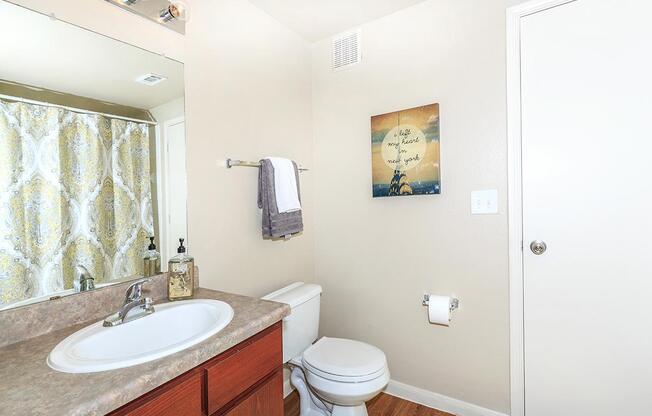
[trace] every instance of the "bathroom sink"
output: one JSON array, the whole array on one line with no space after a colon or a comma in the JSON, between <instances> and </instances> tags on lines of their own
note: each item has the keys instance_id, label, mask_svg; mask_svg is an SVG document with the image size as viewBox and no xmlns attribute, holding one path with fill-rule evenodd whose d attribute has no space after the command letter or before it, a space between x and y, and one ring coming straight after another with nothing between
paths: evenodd
<instances>
[{"instance_id":1,"label":"bathroom sink","mask_svg":"<svg viewBox=\"0 0 652 416\"><path fill-rule=\"evenodd\" d=\"M155 312L147 316L113 327L104 327L101 321L77 331L59 343L50 353L47 360L48 365L55 370L70 373L90 373L129 367L161 358L190 347L216 334L230 323L233 317L233 308L223 301L196 299L155 305Z\"/></svg>"}]
</instances>

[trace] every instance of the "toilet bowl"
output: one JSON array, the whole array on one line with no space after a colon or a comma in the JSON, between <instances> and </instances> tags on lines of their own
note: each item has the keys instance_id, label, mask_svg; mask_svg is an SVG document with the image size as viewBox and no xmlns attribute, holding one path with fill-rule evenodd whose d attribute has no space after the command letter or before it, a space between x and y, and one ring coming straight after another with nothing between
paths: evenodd
<instances>
[{"instance_id":1,"label":"toilet bowl","mask_svg":"<svg viewBox=\"0 0 652 416\"><path fill-rule=\"evenodd\" d=\"M371 345L356 340L324 337L312 344L317 338L321 289L318 285L306 284L299 282L265 296L263 299L286 303L292 308L292 313L283 321L283 336L284 360L292 371L290 381L300 394L300 416L367 416L366 403L383 390L389 381L390 375L385 355L381 350Z\"/></svg>"},{"instance_id":2,"label":"toilet bowl","mask_svg":"<svg viewBox=\"0 0 652 416\"><path fill-rule=\"evenodd\" d=\"M387 384L389 380L389 372L384 354L377 348L367 344L352 340L323 337L306 350L300 359L298 357L290 361L293 374L292 379L293 385L298 389L300 394L311 395L309 404L312 412L301 412L301 416L323 415L344 416L363 416L367 415L365 402L376 396Z\"/></svg>"}]
</instances>

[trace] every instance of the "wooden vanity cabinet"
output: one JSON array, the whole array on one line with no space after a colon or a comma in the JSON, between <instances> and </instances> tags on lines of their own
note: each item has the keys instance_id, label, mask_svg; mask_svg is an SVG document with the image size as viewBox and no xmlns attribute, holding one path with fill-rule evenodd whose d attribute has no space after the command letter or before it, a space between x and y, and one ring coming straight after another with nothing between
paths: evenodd
<instances>
[{"instance_id":1,"label":"wooden vanity cabinet","mask_svg":"<svg viewBox=\"0 0 652 416\"><path fill-rule=\"evenodd\" d=\"M216 357L112 412L108 416L283 416L282 330L280 322L237 345Z\"/></svg>"},{"instance_id":2,"label":"wooden vanity cabinet","mask_svg":"<svg viewBox=\"0 0 652 416\"><path fill-rule=\"evenodd\" d=\"M204 410L202 393L203 377L201 370L195 369L165 384L109 414L113 416L165 416L169 415L184 416L205 416Z\"/></svg>"},{"instance_id":3,"label":"wooden vanity cabinet","mask_svg":"<svg viewBox=\"0 0 652 416\"><path fill-rule=\"evenodd\" d=\"M284 413L284 405L283 400L278 400L278 397L283 397L283 373L282 369L278 369L262 384L251 392L233 407L226 411L225 416L229 416L274 415L282 416Z\"/></svg>"}]
</instances>

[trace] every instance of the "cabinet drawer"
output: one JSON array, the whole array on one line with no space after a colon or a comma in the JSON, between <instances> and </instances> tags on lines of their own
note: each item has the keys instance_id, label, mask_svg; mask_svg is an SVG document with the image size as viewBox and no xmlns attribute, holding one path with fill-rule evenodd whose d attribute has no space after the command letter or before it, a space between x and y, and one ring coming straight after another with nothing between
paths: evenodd
<instances>
[{"instance_id":1,"label":"cabinet drawer","mask_svg":"<svg viewBox=\"0 0 652 416\"><path fill-rule=\"evenodd\" d=\"M282 370L278 370L272 377L267 380L259 387L254 390L251 394L247 396L239 403L223 416L284 416L283 389L283 374Z\"/></svg>"},{"instance_id":2,"label":"cabinet drawer","mask_svg":"<svg viewBox=\"0 0 652 416\"><path fill-rule=\"evenodd\" d=\"M111 413L110 416L202 416L202 373L198 370L174 380L158 388L125 406Z\"/></svg>"},{"instance_id":3,"label":"cabinet drawer","mask_svg":"<svg viewBox=\"0 0 652 416\"><path fill-rule=\"evenodd\" d=\"M268 330L239 345L224 357L219 357L214 364L209 363L206 367L208 415L213 414L273 371L282 365L282 326L278 324Z\"/></svg>"}]
</instances>

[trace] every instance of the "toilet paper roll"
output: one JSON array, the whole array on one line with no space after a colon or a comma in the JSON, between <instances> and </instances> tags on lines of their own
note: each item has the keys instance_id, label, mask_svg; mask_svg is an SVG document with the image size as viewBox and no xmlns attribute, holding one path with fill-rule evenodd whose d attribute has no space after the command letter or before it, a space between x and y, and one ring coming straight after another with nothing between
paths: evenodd
<instances>
[{"instance_id":1,"label":"toilet paper roll","mask_svg":"<svg viewBox=\"0 0 652 416\"><path fill-rule=\"evenodd\" d=\"M448 296L429 295L428 312L429 323L436 324L446 326L450 326L451 312L451 306L452 298Z\"/></svg>"}]
</instances>

